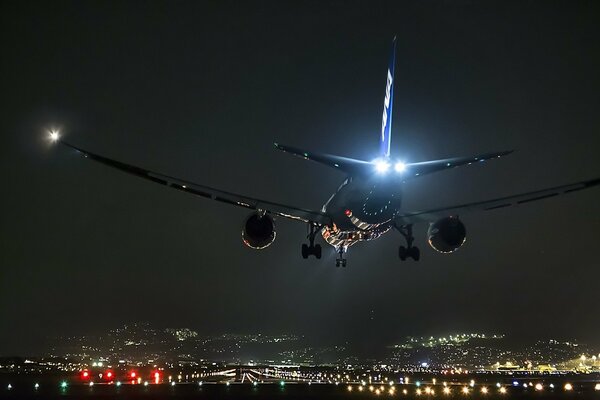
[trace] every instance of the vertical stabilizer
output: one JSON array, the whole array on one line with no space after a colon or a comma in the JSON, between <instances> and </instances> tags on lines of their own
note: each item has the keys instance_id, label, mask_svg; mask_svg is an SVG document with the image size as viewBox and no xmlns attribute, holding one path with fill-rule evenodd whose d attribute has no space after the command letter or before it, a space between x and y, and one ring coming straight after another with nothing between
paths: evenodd
<instances>
[{"instance_id":1,"label":"vertical stabilizer","mask_svg":"<svg viewBox=\"0 0 600 400\"><path fill-rule=\"evenodd\" d=\"M396 37L393 38L392 47L387 73L382 122L380 138L380 156L385 157L390 157L391 134L392 122L393 100L394 77L396 44Z\"/></svg>"}]
</instances>

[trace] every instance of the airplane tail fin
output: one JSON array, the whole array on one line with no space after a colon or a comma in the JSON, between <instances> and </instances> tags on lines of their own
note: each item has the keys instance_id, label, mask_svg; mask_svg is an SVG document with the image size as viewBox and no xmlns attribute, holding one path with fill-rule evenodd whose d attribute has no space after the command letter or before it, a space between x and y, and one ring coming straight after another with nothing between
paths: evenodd
<instances>
[{"instance_id":1,"label":"airplane tail fin","mask_svg":"<svg viewBox=\"0 0 600 400\"><path fill-rule=\"evenodd\" d=\"M392 47L387 73L382 122L380 138L380 156L388 159L390 155L391 135L392 122L393 100L394 76L395 64L396 41L396 37L393 38Z\"/></svg>"}]
</instances>

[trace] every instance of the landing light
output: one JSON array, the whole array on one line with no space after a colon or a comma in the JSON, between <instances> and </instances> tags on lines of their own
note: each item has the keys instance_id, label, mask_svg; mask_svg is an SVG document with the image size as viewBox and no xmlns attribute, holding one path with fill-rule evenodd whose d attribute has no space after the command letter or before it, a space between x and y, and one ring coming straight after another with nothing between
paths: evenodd
<instances>
[{"instance_id":1,"label":"landing light","mask_svg":"<svg viewBox=\"0 0 600 400\"><path fill-rule=\"evenodd\" d=\"M49 137L52 142L55 142L59 140L60 136L58 131L54 130L53 130L49 132Z\"/></svg>"},{"instance_id":2,"label":"landing light","mask_svg":"<svg viewBox=\"0 0 600 400\"><path fill-rule=\"evenodd\" d=\"M389 169L391 164L387 161L383 159L377 159L373 161L373 162L376 172L382 174L386 173Z\"/></svg>"},{"instance_id":3,"label":"landing light","mask_svg":"<svg viewBox=\"0 0 600 400\"><path fill-rule=\"evenodd\" d=\"M394 167L395 171L399 173L404 172L406 168L406 164L402 162L397 162Z\"/></svg>"}]
</instances>

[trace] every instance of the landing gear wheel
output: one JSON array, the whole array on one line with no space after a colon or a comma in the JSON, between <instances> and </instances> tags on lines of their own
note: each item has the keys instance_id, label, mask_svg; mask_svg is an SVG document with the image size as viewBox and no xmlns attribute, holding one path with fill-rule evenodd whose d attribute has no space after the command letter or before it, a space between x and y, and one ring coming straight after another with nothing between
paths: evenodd
<instances>
[{"instance_id":1,"label":"landing gear wheel","mask_svg":"<svg viewBox=\"0 0 600 400\"><path fill-rule=\"evenodd\" d=\"M309 244L302 244L302 257L305 259L312 255L319 259L321 258L322 252L321 246L319 244L315 245L314 240L316 236L321 230L322 226L311 224L309 224L309 233L307 237L309 240Z\"/></svg>"},{"instance_id":2,"label":"landing gear wheel","mask_svg":"<svg viewBox=\"0 0 600 400\"><path fill-rule=\"evenodd\" d=\"M418 247L414 247L414 246L409 249L409 256L415 261L419 261L420 257L420 251Z\"/></svg>"},{"instance_id":3,"label":"landing gear wheel","mask_svg":"<svg viewBox=\"0 0 600 400\"><path fill-rule=\"evenodd\" d=\"M302 248L301 252L303 259L307 259L309 255L309 248L307 244L302 244Z\"/></svg>"},{"instance_id":4,"label":"landing gear wheel","mask_svg":"<svg viewBox=\"0 0 600 400\"><path fill-rule=\"evenodd\" d=\"M401 261L405 261L407 258L411 258L416 261L419 261L420 257L420 251L418 247L412 245L414 238L412 232L412 224L410 224L397 227L399 226L394 226L404 237L406 241L407 246L399 246L399 257Z\"/></svg>"},{"instance_id":5,"label":"landing gear wheel","mask_svg":"<svg viewBox=\"0 0 600 400\"><path fill-rule=\"evenodd\" d=\"M406 247L402 246L400 246L399 249L399 257L401 261L405 261L407 257L407 251Z\"/></svg>"}]
</instances>

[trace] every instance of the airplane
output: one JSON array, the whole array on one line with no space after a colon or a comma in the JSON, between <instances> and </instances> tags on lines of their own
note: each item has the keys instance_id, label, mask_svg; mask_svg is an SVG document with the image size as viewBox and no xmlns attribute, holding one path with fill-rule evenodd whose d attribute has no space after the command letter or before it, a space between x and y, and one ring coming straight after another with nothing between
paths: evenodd
<instances>
[{"instance_id":1,"label":"airplane","mask_svg":"<svg viewBox=\"0 0 600 400\"><path fill-rule=\"evenodd\" d=\"M307 243L302 244L301 254L304 259L313 256L320 260L322 253L321 244L314 244L318 234L337 252L336 267L346 267L345 254L351 246L357 243L376 239L394 229L403 236L406 244L399 247L398 256L403 261L410 257L417 262L420 258L420 249L414 245L413 224L428 222L427 241L434 250L443 253L451 253L459 249L466 241L466 228L458 215L468 212L493 210L532 202L597 186L600 182L600 178L593 179L500 198L443 207L421 211L406 211L401 208L402 184L406 181L436 172L473 164L482 163L508 155L513 151L490 152L478 155L414 162L406 162L393 158L390 153L395 70L396 42L394 37L387 71L378 156L370 161L309 151L289 146L273 143L276 149L338 170L345 174L345 179L319 210L311 210L225 191L195 183L115 160L80 148L61 139L58 131L49 131L50 139L76 151L87 158L122 171L180 191L201 197L253 210L243 223L242 240L247 246L254 249L265 249L273 243L276 237L275 216L306 223L308 227Z\"/></svg>"}]
</instances>

